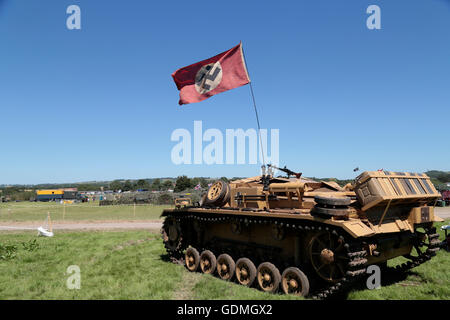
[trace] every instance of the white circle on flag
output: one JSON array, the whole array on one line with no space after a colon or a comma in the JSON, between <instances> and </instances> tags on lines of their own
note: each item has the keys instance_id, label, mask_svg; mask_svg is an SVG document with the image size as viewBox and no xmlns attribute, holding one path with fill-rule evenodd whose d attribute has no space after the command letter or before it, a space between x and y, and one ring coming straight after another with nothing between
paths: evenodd
<instances>
[{"instance_id":1,"label":"white circle on flag","mask_svg":"<svg viewBox=\"0 0 450 320\"><path fill-rule=\"evenodd\" d=\"M197 73L195 79L195 87L198 93L204 94L216 88L220 83L222 79L222 69L221 65L219 61L215 62L217 63L212 63L204 65L200 69Z\"/></svg>"}]
</instances>

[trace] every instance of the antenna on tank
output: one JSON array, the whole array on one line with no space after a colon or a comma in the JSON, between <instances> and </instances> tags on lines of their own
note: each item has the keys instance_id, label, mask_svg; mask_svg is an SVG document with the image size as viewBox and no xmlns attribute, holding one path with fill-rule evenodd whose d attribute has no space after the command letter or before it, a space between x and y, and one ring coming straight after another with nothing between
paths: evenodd
<instances>
[{"instance_id":1,"label":"antenna on tank","mask_svg":"<svg viewBox=\"0 0 450 320\"><path fill-rule=\"evenodd\" d=\"M252 98L255 113L258 131L259 138L260 144L261 154L263 165L265 168L265 164L264 151L261 136L261 131L260 122L257 109L256 102L253 89L252 82L250 79L250 74L247 65L247 61L245 57L244 51L242 45L241 47L242 51L242 55L245 63L245 68L246 68L249 80L250 90ZM264 172L263 175L265 174Z\"/></svg>"}]
</instances>

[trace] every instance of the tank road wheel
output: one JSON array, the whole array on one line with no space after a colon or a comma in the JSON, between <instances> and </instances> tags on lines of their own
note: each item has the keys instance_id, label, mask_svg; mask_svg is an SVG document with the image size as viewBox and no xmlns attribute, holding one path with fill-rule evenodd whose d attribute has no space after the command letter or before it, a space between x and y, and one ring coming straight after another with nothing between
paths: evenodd
<instances>
[{"instance_id":1,"label":"tank road wheel","mask_svg":"<svg viewBox=\"0 0 450 320\"><path fill-rule=\"evenodd\" d=\"M295 267L289 267L283 272L282 276L281 285L282 289L285 294L290 294L302 296L307 296L309 292L309 281L305 274L299 269Z\"/></svg>"},{"instance_id":2,"label":"tank road wheel","mask_svg":"<svg viewBox=\"0 0 450 320\"><path fill-rule=\"evenodd\" d=\"M417 238L413 246L414 248L410 253L403 256L410 260L402 264L395 267L395 270L401 270L405 271L409 269L413 268L431 259L436 253L440 248L441 243L439 239L439 235L434 227L421 227L414 230Z\"/></svg>"},{"instance_id":3,"label":"tank road wheel","mask_svg":"<svg viewBox=\"0 0 450 320\"><path fill-rule=\"evenodd\" d=\"M311 215L316 216L318 216L326 219L334 217L348 218L350 211L347 209L324 208L320 207L314 207L311 211Z\"/></svg>"},{"instance_id":4,"label":"tank road wheel","mask_svg":"<svg viewBox=\"0 0 450 320\"><path fill-rule=\"evenodd\" d=\"M429 259L437 254L436 253L440 248L441 243L439 239L439 235L436 231L436 228L432 227L426 227L421 231L416 229L415 232L418 236L418 241L413 245L416 250L417 255L418 254L417 258L415 257L411 257L414 259L421 257L425 257L425 259ZM422 250L426 250L423 253Z\"/></svg>"},{"instance_id":5,"label":"tank road wheel","mask_svg":"<svg viewBox=\"0 0 450 320\"><path fill-rule=\"evenodd\" d=\"M233 278L235 271L235 263L231 256L227 254L221 254L217 259L217 271L221 279L229 281Z\"/></svg>"},{"instance_id":6,"label":"tank road wheel","mask_svg":"<svg viewBox=\"0 0 450 320\"><path fill-rule=\"evenodd\" d=\"M309 242L308 251L310 261L316 273L323 279L332 283L336 283L342 280L345 276L347 270L346 270L349 260L344 244L344 240L326 231L324 231L314 235Z\"/></svg>"},{"instance_id":7,"label":"tank road wheel","mask_svg":"<svg viewBox=\"0 0 450 320\"><path fill-rule=\"evenodd\" d=\"M273 264L268 262L264 262L259 265L257 271L257 279L259 286L262 290L266 292L275 293L278 289L280 284L281 278L280 272Z\"/></svg>"},{"instance_id":8,"label":"tank road wheel","mask_svg":"<svg viewBox=\"0 0 450 320\"><path fill-rule=\"evenodd\" d=\"M200 258L200 267L203 273L208 274L212 274L215 272L217 263L215 255L210 251L206 250L201 253Z\"/></svg>"},{"instance_id":9,"label":"tank road wheel","mask_svg":"<svg viewBox=\"0 0 450 320\"><path fill-rule=\"evenodd\" d=\"M327 207L340 206L349 206L351 203L351 199L348 197L338 197L340 198L328 197L320 196L316 196L315 195L314 200L317 204Z\"/></svg>"},{"instance_id":10,"label":"tank road wheel","mask_svg":"<svg viewBox=\"0 0 450 320\"><path fill-rule=\"evenodd\" d=\"M204 200L204 204L206 205L213 206L217 206L219 207L223 205L228 201L230 197L230 193L228 184L226 182L219 180L214 183L208 190L206 197Z\"/></svg>"},{"instance_id":11,"label":"tank road wheel","mask_svg":"<svg viewBox=\"0 0 450 320\"><path fill-rule=\"evenodd\" d=\"M257 271L255 266L251 260L247 258L240 258L236 263L236 277L239 283L242 285L250 287L253 283L256 277Z\"/></svg>"},{"instance_id":12,"label":"tank road wheel","mask_svg":"<svg viewBox=\"0 0 450 320\"><path fill-rule=\"evenodd\" d=\"M436 228L429 226L422 227L416 228L414 233L416 237L415 242L414 240L413 248L409 254L402 256L408 259L408 261L398 265L394 267L388 267L386 263L384 270L390 272L403 272L416 267L429 260L434 256L435 256L440 247L439 235L440 234L436 233Z\"/></svg>"},{"instance_id":13,"label":"tank road wheel","mask_svg":"<svg viewBox=\"0 0 450 320\"><path fill-rule=\"evenodd\" d=\"M311 211L311 215L316 216L327 219L334 217L337 217L346 219L350 213L349 206L351 203L351 199L348 197L342 197L338 198L319 196L315 196L313 200L317 203Z\"/></svg>"},{"instance_id":14,"label":"tank road wheel","mask_svg":"<svg viewBox=\"0 0 450 320\"><path fill-rule=\"evenodd\" d=\"M161 231L164 245L169 254L172 254L182 249L182 241L181 226L174 217L169 217L164 220L163 225Z\"/></svg>"},{"instance_id":15,"label":"tank road wheel","mask_svg":"<svg viewBox=\"0 0 450 320\"><path fill-rule=\"evenodd\" d=\"M194 272L198 269L200 262L200 257L199 253L195 248L191 247L189 247L186 251L185 258L185 262L186 266L189 271Z\"/></svg>"}]
</instances>

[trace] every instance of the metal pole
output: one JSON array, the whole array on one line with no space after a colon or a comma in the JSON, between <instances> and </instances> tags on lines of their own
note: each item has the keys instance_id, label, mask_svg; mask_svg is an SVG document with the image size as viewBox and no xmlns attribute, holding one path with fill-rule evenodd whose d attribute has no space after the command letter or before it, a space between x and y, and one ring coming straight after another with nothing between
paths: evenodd
<instances>
[{"instance_id":1,"label":"metal pole","mask_svg":"<svg viewBox=\"0 0 450 320\"><path fill-rule=\"evenodd\" d=\"M49 227L49 231L52 232L52 224L50 216L50 215L49 211L48 214L47 218Z\"/></svg>"},{"instance_id":2,"label":"metal pole","mask_svg":"<svg viewBox=\"0 0 450 320\"><path fill-rule=\"evenodd\" d=\"M251 79L250 81L250 76L249 69L248 69L246 60L243 48L241 43L242 52L245 64L247 71L248 76L249 74L249 80L250 88L253 104L256 117L258 130L259 136L261 153L262 157L263 166L265 166L264 152L262 142L261 135L261 131L259 118L254 94Z\"/></svg>"}]
</instances>

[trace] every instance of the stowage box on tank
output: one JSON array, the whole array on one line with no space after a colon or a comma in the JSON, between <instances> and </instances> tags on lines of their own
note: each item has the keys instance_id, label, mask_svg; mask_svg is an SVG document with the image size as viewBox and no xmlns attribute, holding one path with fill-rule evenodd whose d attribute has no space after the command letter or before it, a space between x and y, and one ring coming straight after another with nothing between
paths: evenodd
<instances>
[{"instance_id":1,"label":"stowage box on tank","mask_svg":"<svg viewBox=\"0 0 450 320\"><path fill-rule=\"evenodd\" d=\"M163 211L164 223L161 231L166 250L172 259L184 262L188 270L218 275L223 280L233 280L242 285L257 287L266 292L275 292L282 289L283 293L324 298L349 286L366 273L367 266L375 264L387 268L386 261L401 256L407 257L407 261L395 269L406 270L427 261L434 256L439 247L439 238L432 223L443 220L434 215L434 205L440 196L427 175L401 172L376 171L361 173L354 182L343 187L334 182L317 181L301 178L301 174L295 174L296 178L273 177L269 174L230 182L217 181L210 187L200 203L192 205L188 202Z\"/></svg>"}]
</instances>

